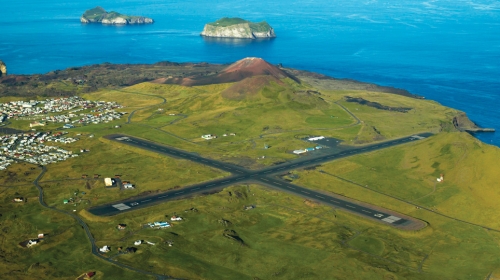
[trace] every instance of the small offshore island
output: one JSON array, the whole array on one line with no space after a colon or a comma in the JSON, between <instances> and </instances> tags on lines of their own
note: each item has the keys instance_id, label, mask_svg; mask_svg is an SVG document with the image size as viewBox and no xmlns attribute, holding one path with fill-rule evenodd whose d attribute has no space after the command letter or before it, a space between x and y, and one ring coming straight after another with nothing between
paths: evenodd
<instances>
[{"instance_id":1,"label":"small offshore island","mask_svg":"<svg viewBox=\"0 0 500 280\"><path fill-rule=\"evenodd\" d=\"M274 33L274 29L265 21L255 23L239 18L230 18L224 17L214 22L206 24L200 35L207 37L228 38L250 39L267 38L275 38L276 34Z\"/></svg>"},{"instance_id":2,"label":"small offshore island","mask_svg":"<svg viewBox=\"0 0 500 280\"><path fill-rule=\"evenodd\" d=\"M150 24L154 23L154 20L148 17L124 15L117 12L112 11L108 13L102 7L98 6L94 8L89 10L88 10L82 15L80 19L81 23L98 23L114 25L139 24Z\"/></svg>"}]
</instances>

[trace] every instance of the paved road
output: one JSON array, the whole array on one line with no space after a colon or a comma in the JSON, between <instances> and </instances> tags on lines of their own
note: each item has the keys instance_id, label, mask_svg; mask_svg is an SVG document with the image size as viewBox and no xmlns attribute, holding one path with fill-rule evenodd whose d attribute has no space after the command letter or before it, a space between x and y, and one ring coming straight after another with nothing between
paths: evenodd
<instances>
[{"instance_id":1,"label":"paved road","mask_svg":"<svg viewBox=\"0 0 500 280\"><path fill-rule=\"evenodd\" d=\"M170 276L155 274L155 273L136 268L119 262L103 255L99 251L99 249L95 242L96 242L88 226L78 215L53 207L47 205L44 200L44 193L42 188L39 184L40 180L44 175L47 171L46 167L42 165L42 171L36 178L33 183L37 188L39 192L39 202L41 206L58 212L69 216L75 219L81 226L84 230L91 244L91 253L97 257L103 260L111 263L119 267L128 269L144 275L148 275L160 280L165 279L171 279Z\"/></svg>"},{"instance_id":2,"label":"paved road","mask_svg":"<svg viewBox=\"0 0 500 280\"><path fill-rule=\"evenodd\" d=\"M379 207L370 208L338 197L334 197L280 180L273 176L295 169L316 165L337 159L381 149L418 140L433 135L428 132L399 139L362 147L351 147L342 151L329 153L324 150L322 155L304 157L281 164L258 170L248 170L242 167L227 163L205 158L198 155L135 137L119 134L107 135L108 139L173 157L189 160L212 167L232 173L229 177L201 183L183 188L141 198L136 198L94 207L89 209L92 214L100 216L109 216L156 204L197 194L206 194L215 192L231 185L243 183L256 183L264 185L329 205L349 211L368 218L380 220L395 226L409 226L417 220L406 219L390 213L390 211L381 211L374 209Z\"/></svg>"}]
</instances>

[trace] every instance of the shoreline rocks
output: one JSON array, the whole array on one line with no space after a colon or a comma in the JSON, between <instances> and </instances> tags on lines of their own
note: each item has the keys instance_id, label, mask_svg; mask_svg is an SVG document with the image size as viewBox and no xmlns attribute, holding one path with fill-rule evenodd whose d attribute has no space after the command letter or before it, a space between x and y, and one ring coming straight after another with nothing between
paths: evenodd
<instances>
[{"instance_id":1,"label":"shoreline rocks","mask_svg":"<svg viewBox=\"0 0 500 280\"><path fill-rule=\"evenodd\" d=\"M495 129L491 128L482 128L477 125L469 119L467 115L463 112L460 112L458 115L453 118L453 124L456 129L460 131L465 131L470 133L483 132L495 132Z\"/></svg>"}]
</instances>

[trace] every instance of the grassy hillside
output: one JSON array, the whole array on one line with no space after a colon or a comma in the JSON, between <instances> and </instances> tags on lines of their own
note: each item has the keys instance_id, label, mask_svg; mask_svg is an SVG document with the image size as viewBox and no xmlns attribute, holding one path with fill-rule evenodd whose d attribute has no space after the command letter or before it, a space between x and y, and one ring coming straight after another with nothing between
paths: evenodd
<instances>
[{"instance_id":1,"label":"grassy hillside","mask_svg":"<svg viewBox=\"0 0 500 280\"><path fill-rule=\"evenodd\" d=\"M0 198L2 204L0 222L1 229L0 234L1 243L0 258L0 266L1 278L6 280L23 279L73 279L85 272L96 271L96 279L150 279L146 276L124 270L95 258L90 252L90 244L80 225L70 218L54 211L41 208L37 199L38 193L33 186L18 187L14 188L2 188ZM18 243L31 239L36 238L39 233L43 233L48 236L40 243L30 248L21 247ZM27 203L15 203L10 200L19 195L29 199Z\"/></svg>"},{"instance_id":2,"label":"grassy hillside","mask_svg":"<svg viewBox=\"0 0 500 280\"><path fill-rule=\"evenodd\" d=\"M500 191L497 187L497 182L499 178L495 162L500 156L500 150L496 147L490 146L482 143L468 134L455 132L457 133L442 133L420 142L399 147L395 147L377 152L353 157L323 165L314 171L304 171L299 173L300 179L296 182L302 185L343 194L380 205L379 196L360 187L341 180L339 177L369 188L416 204L450 216L500 230L500 222L496 219L492 219L499 210ZM444 182L438 183L436 179L440 174L444 174Z\"/></svg>"},{"instance_id":3,"label":"grassy hillside","mask_svg":"<svg viewBox=\"0 0 500 280\"><path fill-rule=\"evenodd\" d=\"M402 232L377 223L370 222L356 216L282 193L255 186L240 186L227 189L218 194L172 202L127 214L120 215L115 218L94 220L91 215L85 214L96 237L103 244L110 244L114 247L121 246L131 246L135 240L147 240L157 245L139 245L137 254L118 257L122 262L189 279L267 279L272 278L295 279L329 279L334 276L339 279L453 279L457 278L482 279L494 268L499 266L500 260L496 257L500 252L496 241L500 235L422 212L414 215L430 222L430 226L418 232ZM166 220L173 215L181 215L186 220L174 223L171 229L160 230L142 228L142 224L153 221ZM243 243L223 237L223 232L233 231ZM127 230L118 232L115 228L117 223L127 223ZM244 210L244 205L256 205L256 209ZM173 241L173 246L169 247L166 241Z\"/></svg>"},{"instance_id":4,"label":"grassy hillside","mask_svg":"<svg viewBox=\"0 0 500 280\"><path fill-rule=\"evenodd\" d=\"M208 24L211 25L221 27L225 27L237 24L246 23L250 22L244 19L235 17L235 18L224 17L214 22Z\"/></svg>"},{"instance_id":5,"label":"grassy hillside","mask_svg":"<svg viewBox=\"0 0 500 280\"><path fill-rule=\"evenodd\" d=\"M254 23L237 17L233 18L224 17L214 22L208 23L209 25L219 27L226 27L238 24L247 23L249 23L250 29L254 32L266 32L270 30L271 26L265 21Z\"/></svg>"},{"instance_id":6,"label":"grassy hillside","mask_svg":"<svg viewBox=\"0 0 500 280\"><path fill-rule=\"evenodd\" d=\"M417 99L380 92L356 91L318 91L304 83L300 84L288 78L279 80L270 76L254 76L235 83L188 87L184 86L147 83L142 83L116 91L107 90L85 95L86 98L94 100L123 100L123 104L129 107L122 110L133 114L130 118L131 123L151 128L159 132L177 138L179 148L192 149L206 156L229 161L249 167L256 167L271 164L296 157L290 151L302 148L309 144L299 139L311 135L321 135L339 138L349 145L364 144L428 131L435 132L452 129L451 120L457 111L442 106L432 101ZM371 102L376 102L386 107L398 107L411 108L408 112L389 111L346 101L346 96L363 98ZM215 134L219 138L208 141L201 139L203 134ZM134 134L137 127L122 130L144 138L144 134ZM265 143L272 148L263 150ZM234 132L236 136L222 136Z\"/></svg>"},{"instance_id":7,"label":"grassy hillside","mask_svg":"<svg viewBox=\"0 0 500 280\"><path fill-rule=\"evenodd\" d=\"M60 146L70 151L91 150L67 161L47 166L48 171L41 181L46 203L59 209L80 215L88 224L99 246L110 245L112 250L108 255L125 264L179 278L198 279L482 279L500 270L499 233L468 222L500 230L496 217L500 195L496 165L500 149L484 144L467 134L454 131L451 120L458 112L431 101L366 90L316 89L307 83L267 76L255 76L233 83L189 87L145 82L118 89L103 89L83 96L92 100L117 101L127 107L119 110L129 113L121 120L69 129L68 136L81 138L76 142ZM293 172L296 176L287 176L295 184L341 195L394 210L427 222L429 226L417 232L405 232L291 195L254 185L237 185L215 194L174 201L112 217L94 217L86 211L88 207L120 199L179 187L229 175L224 172L182 160L174 159L106 140L101 137L114 133L130 134L210 157L253 168L257 168L296 158L290 151L312 145L300 139L310 135L322 135L343 140L343 145L361 145L410 135L427 131L436 132L430 138ZM41 170L35 166L19 163L0 173L0 215L0 270L7 279L73 279L85 271L97 271L96 279L141 279L145 278L100 261L90 254L90 246L80 226L65 215L38 206L38 193L31 183ZM119 174L136 185L137 190L106 189L101 180L81 180L81 174L108 176ZM165 230L154 230L142 226L148 222L168 220L174 214L186 219ZM44 242L30 249L20 248L17 244L42 232L50 235ZM135 254L117 255L118 246L138 248ZM15 204L11 201L16 195L28 198L28 203ZM201 139L202 134L216 134L219 138L208 141ZM348 101L347 96L366 100L365 105ZM63 199L76 196L78 203L62 204ZM151 241L156 245L132 245L137 240ZM127 224L126 230L115 229L118 223ZM444 182L438 184L435 178L444 173ZM244 210L247 205L255 205L256 209ZM12 120L17 128L25 124ZM391 108L408 108L401 112Z\"/></svg>"}]
</instances>

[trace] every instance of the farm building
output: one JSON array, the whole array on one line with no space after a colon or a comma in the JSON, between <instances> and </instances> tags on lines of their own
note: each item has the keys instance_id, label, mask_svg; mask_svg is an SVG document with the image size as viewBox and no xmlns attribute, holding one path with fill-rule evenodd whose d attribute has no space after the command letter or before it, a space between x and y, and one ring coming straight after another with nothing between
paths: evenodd
<instances>
[{"instance_id":1,"label":"farm building","mask_svg":"<svg viewBox=\"0 0 500 280\"><path fill-rule=\"evenodd\" d=\"M116 183L115 179L109 178L105 178L104 180L105 186L110 187L108 186L112 186Z\"/></svg>"},{"instance_id":2,"label":"farm building","mask_svg":"<svg viewBox=\"0 0 500 280\"><path fill-rule=\"evenodd\" d=\"M153 228L166 228L170 227L170 224L168 222L164 222L162 221L160 222L148 223L149 226Z\"/></svg>"},{"instance_id":3,"label":"farm building","mask_svg":"<svg viewBox=\"0 0 500 280\"><path fill-rule=\"evenodd\" d=\"M314 137L308 138L308 141L314 141L321 140L325 138L324 136L317 136L319 137Z\"/></svg>"},{"instance_id":4,"label":"farm building","mask_svg":"<svg viewBox=\"0 0 500 280\"><path fill-rule=\"evenodd\" d=\"M207 135L203 135L200 137L206 140L209 140L217 138L217 137L216 135L208 134Z\"/></svg>"},{"instance_id":5,"label":"farm building","mask_svg":"<svg viewBox=\"0 0 500 280\"><path fill-rule=\"evenodd\" d=\"M299 149L301 150L294 150L293 153L296 154L302 154L307 152L307 150L303 149Z\"/></svg>"}]
</instances>

